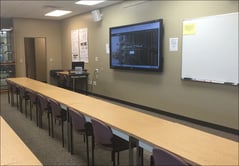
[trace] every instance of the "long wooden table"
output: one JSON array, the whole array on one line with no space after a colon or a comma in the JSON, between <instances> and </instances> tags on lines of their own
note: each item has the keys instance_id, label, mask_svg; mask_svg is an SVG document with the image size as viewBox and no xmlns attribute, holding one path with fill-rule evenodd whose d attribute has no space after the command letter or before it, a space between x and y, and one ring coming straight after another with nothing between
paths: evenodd
<instances>
[{"instance_id":1,"label":"long wooden table","mask_svg":"<svg viewBox=\"0 0 239 166\"><path fill-rule=\"evenodd\" d=\"M1 144L0 149L1 147L1 152L0 165L35 165L39 166L43 164L37 159L37 158L31 151L23 142L13 130L1 116L0 116L1 136L0 140Z\"/></svg>"},{"instance_id":2,"label":"long wooden table","mask_svg":"<svg viewBox=\"0 0 239 166\"><path fill-rule=\"evenodd\" d=\"M239 157L238 159L239 151L239 143L234 141L211 134L206 132L183 125L146 114L121 106L80 94L47 84L26 78L9 78L8 80L16 83L55 100L68 107L73 108L86 115L92 118L96 118L103 121L112 127L138 140L141 140L153 147L161 147L174 153L193 163L201 165L239 165Z\"/></svg>"}]
</instances>

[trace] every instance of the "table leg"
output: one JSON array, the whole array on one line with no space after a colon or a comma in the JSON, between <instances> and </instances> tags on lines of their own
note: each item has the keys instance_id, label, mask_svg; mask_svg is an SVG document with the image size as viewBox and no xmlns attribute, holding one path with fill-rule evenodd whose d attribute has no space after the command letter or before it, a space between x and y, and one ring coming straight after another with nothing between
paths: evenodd
<instances>
[{"instance_id":1,"label":"table leg","mask_svg":"<svg viewBox=\"0 0 239 166\"><path fill-rule=\"evenodd\" d=\"M129 165L131 165L142 166L143 164L143 147L142 149L139 145L139 140L131 136L129 136ZM136 157L134 161L134 157L133 148L136 147Z\"/></svg>"},{"instance_id":2,"label":"table leg","mask_svg":"<svg viewBox=\"0 0 239 166\"><path fill-rule=\"evenodd\" d=\"M73 91L76 91L75 82L76 79L75 78L71 78L73 79Z\"/></svg>"}]
</instances>

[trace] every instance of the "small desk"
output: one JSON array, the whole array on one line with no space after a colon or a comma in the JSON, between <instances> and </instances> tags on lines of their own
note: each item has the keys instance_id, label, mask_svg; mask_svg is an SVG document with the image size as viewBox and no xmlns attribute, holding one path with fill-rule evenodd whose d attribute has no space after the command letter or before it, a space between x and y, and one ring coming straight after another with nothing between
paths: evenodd
<instances>
[{"instance_id":1,"label":"small desk","mask_svg":"<svg viewBox=\"0 0 239 166\"><path fill-rule=\"evenodd\" d=\"M79 73L81 74L76 74L75 71L69 71L71 72L67 71L60 71L62 72L57 72L58 75L64 75L64 76L69 78L72 79L72 85L73 91L76 91L76 80L79 79L84 79L85 83L85 92L87 95L88 91L88 77L89 73L85 72Z\"/></svg>"},{"instance_id":2,"label":"small desk","mask_svg":"<svg viewBox=\"0 0 239 166\"><path fill-rule=\"evenodd\" d=\"M23 142L13 130L1 116L0 116L1 136L0 140L1 144L1 150L0 165L36 165L38 166L43 165L31 151Z\"/></svg>"}]
</instances>

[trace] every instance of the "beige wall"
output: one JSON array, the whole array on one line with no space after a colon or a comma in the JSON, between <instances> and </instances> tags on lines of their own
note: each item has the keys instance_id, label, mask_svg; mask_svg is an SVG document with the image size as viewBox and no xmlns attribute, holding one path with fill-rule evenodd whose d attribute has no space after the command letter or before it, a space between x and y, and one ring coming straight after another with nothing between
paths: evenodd
<instances>
[{"instance_id":1,"label":"beige wall","mask_svg":"<svg viewBox=\"0 0 239 166\"><path fill-rule=\"evenodd\" d=\"M56 21L45 21L41 20L23 19L14 19L15 44L16 58L16 75L19 76L26 76L25 61L24 41L24 37L44 37L46 38L47 60L47 79L49 82L49 70L52 69L57 69L62 68L61 43L61 26L60 22Z\"/></svg>"},{"instance_id":2,"label":"beige wall","mask_svg":"<svg viewBox=\"0 0 239 166\"><path fill-rule=\"evenodd\" d=\"M87 27L89 39L89 64L86 65L90 73L90 79L92 79L95 68L99 68L100 70L97 81L97 85L90 90L95 93L146 106L200 120L213 123L232 128L238 129L238 87L224 85L196 82L181 81L181 57L182 23L183 19L195 18L200 17L234 12L238 12L238 1L227 0L229 1L151 1L136 6L126 7L128 2L112 6L101 10L104 16L102 21L97 23L93 21L90 13L68 19L62 22L62 30L63 34L62 38L63 56L63 68L69 68L71 60L70 35L70 31L75 29ZM109 27L135 23L150 20L157 19L163 17L165 30L164 37L164 71L160 73L134 72L124 71L109 69L109 56L105 52L105 44L109 42ZM168 39L171 37L179 37L179 52L169 52ZM95 61L95 57L99 57L99 61Z\"/></svg>"},{"instance_id":3,"label":"beige wall","mask_svg":"<svg viewBox=\"0 0 239 166\"><path fill-rule=\"evenodd\" d=\"M17 76L25 76L23 37L47 37L47 66L48 70L56 68L71 68L71 42L70 40L71 30L88 27L89 51L89 62L86 67L90 73L90 81L94 76L94 71L96 68L100 69L97 80L97 85L89 89L94 93L138 104L147 106L172 113L228 127L238 129L238 87L234 86L186 81L181 81L181 57L182 23L183 19L195 18L200 17L234 12L238 12L238 1L229 0L225 1L151 1L135 6L127 6L127 2L109 7L101 10L104 16L101 22L93 22L90 12L88 13L65 20L61 22L18 19L14 19L14 26L16 37L17 69ZM109 42L109 27L117 26L151 20L163 18L165 31L164 36L164 71L161 73L139 72L134 72L109 69L109 56L105 52L105 44ZM168 39L171 37L179 37L179 52L169 52ZM99 61L95 61L95 57L98 57Z\"/></svg>"}]
</instances>

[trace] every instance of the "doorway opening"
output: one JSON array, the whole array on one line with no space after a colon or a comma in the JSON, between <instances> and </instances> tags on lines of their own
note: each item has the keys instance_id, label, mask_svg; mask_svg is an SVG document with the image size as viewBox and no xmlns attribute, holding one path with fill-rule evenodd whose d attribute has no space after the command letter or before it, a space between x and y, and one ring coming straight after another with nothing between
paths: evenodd
<instances>
[{"instance_id":1,"label":"doorway opening","mask_svg":"<svg viewBox=\"0 0 239 166\"><path fill-rule=\"evenodd\" d=\"M47 67L46 43L46 38L44 37L35 37L37 38L32 37L30 38L24 38L25 53L26 67L26 76L33 79L44 82L47 82Z\"/></svg>"}]
</instances>

